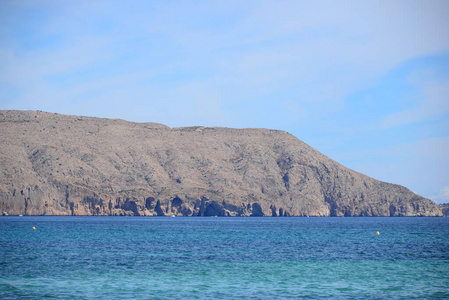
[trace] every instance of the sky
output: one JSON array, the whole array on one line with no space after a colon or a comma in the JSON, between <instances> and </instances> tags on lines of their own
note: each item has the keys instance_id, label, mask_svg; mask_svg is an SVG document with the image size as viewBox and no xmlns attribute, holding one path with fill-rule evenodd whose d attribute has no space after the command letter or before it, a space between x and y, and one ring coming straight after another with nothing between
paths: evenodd
<instances>
[{"instance_id":1,"label":"sky","mask_svg":"<svg viewBox=\"0 0 449 300\"><path fill-rule=\"evenodd\" d=\"M0 109L37 110L65 114L125 119L136 122L158 122L173 127L198 125L243 128L266 128L284 130L345 166L379 180L403 185L415 192L438 203L449 203L449 17L449 1L424 0L328 1L198 0L90 1L0 0Z\"/></svg>"}]
</instances>

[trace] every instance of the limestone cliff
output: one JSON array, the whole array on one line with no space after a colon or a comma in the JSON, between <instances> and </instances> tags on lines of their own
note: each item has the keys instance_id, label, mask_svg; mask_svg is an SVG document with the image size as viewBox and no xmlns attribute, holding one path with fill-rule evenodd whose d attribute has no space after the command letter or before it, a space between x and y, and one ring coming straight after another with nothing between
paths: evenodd
<instances>
[{"instance_id":1,"label":"limestone cliff","mask_svg":"<svg viewBox=\"0 0 449 300\"><path fill-rule=\"evenodd\" d=\"M433 202L420 196L401 186L378 181L340 165L286 132L264 129L241 129L197 127L173 128L154 123L135 123L119 120L72 116L31 111L0 111L0 213L14 215L106 215L263 216L440 216L443 212Z\"/></svg>"},{"instance_id":2,"label":"limestone cliff","mask_svg":"<svg viewBox=\"0 0 449 300\"><path fill-rule=\"evenodd\" d=\"M442 210L442 212L445 217L449 217L449 203L442 203L444 204L440 204L439 206Z\"/></svg>"}]
</instances>

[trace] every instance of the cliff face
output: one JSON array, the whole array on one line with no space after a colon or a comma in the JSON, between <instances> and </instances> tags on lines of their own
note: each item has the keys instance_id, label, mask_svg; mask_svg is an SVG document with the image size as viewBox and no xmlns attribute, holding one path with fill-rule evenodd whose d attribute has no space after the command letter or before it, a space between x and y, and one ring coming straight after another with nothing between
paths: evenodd
<instances>
[{"instance_id":1,"label":"cliff face","mask_svg":"<svg viewBox=\"0 0 449 300\"><path fill-rule=\"evenodd\" d=\"M443 203L445 204L440 204L439 207L441 208L442 212L445 217L449 217L449 203Z\"/></svg>"},{"instance_id":2,"label":"cliff face","mask_svg":"<svg viewBox=\"0 0 449 300\"><path fill-rule=\"evenodd\" d=\"M266 216L440 216L443 212L433 202L418 195L401 186L378 181L349 169L333 161L286 132L263 129L241 129L196 127L172 128L157 123L134 123L118 120L72 116L30 111L0 111L0 213L14 215L105 215Z\"/></svg>"}]
</instances>

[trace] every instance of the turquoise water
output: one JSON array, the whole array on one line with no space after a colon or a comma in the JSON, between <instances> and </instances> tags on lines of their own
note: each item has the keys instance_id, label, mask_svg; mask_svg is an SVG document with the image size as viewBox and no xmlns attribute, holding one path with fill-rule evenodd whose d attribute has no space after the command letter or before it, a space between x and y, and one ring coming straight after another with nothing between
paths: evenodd
<instances>
[{"instance_id":1,"label":"turquoise water","mask_svg":"<svg viewBox=\"0 0 449 300\"><path fill-rule=\"evenodd\" d=\"M367 298L372 299L449 298L449 218L281 218L131 217L0 217L0 299L37 299L44 298L67 299L254 299L334 298L349 299Z\"/></svg>"}]
</instances>

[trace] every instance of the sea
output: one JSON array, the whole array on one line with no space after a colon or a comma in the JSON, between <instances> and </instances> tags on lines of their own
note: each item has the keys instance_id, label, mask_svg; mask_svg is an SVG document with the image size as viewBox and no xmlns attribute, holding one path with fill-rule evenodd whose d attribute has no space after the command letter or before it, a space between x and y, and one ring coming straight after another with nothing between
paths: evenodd
<instances>
[{"instance_id":1,"label":"sea","mask_svg":"<svg viewBox=\"0 0 449 300\"><path fill-rule=\"evenodd\" d=\"M324 299L449 299L449 218L414 217L226 217L114 217L0 216L0 299Z\"/></svg>"}]
</instances>

